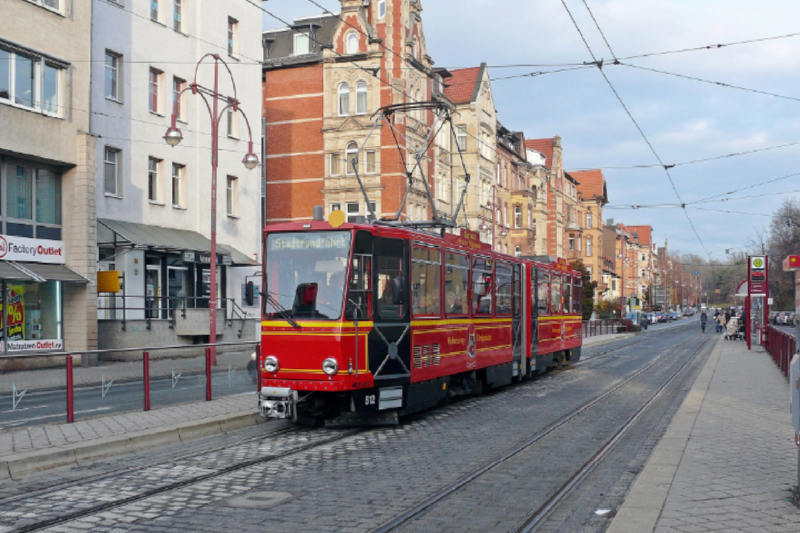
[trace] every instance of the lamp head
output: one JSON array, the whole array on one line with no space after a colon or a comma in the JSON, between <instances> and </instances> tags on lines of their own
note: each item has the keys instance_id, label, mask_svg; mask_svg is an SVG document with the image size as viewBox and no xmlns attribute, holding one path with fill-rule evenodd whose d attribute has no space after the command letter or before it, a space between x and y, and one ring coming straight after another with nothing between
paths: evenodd
<instances>
[{"instance_id":1,"label":"lamp head","mask_svg":"<svg viewBox=\"0 0 800 533\"><path fill-rule=\"evenodd\" d=\"M173 126L170 126L167 131L163 138L171 147L177 146L183 139L181 131L177 128Z\"/></svg>"},{"instance_id":2,"label":"lamp head","mask_svg":"<svg viewBox=\"0 0 800 533\"><path fill-rule=\"evenodd\" d=\"M247 169L252 170L257 167L259 163L259 158L252 152L247 154L244 158L242 162Z\"/></svg>"}]
</instances>

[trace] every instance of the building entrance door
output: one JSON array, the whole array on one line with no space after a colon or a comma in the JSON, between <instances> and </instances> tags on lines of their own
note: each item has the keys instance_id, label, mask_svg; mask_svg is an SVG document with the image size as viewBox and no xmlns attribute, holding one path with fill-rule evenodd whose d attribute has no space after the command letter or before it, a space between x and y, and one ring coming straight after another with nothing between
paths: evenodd
<instances>
[{"instance_id":1,"label":"building entrance door","mask_svg":"<svg viewBox=\"0 0 800 533\"><path fill-rule=\"evenodd\" d=\"M147 261L145 279L145 306L146 318L155 319L161 318L159 312L161 306L162 293L161 278L161 274L160 259L148 258Z\"/></svg>"},{"instance_id":2,"label":"building entrance door","mask_svg":"<svg viewBox=\"0 0 800 533\"><path fill-rule=\"evenodd\" d=\"M186 301L188 286L188 269L185 267L168 267L168 283L167 288L168 292L169 312L169 316L172 317L174 312L184 309L188 306Z\"/></svg>"}]
</instances>

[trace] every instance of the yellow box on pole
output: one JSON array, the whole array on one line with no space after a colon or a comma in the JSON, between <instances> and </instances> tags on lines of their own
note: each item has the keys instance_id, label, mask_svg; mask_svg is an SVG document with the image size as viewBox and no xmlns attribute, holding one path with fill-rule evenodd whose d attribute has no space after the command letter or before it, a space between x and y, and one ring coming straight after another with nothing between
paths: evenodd
<instances>
[{"instance_id":1,"label":"yellow box on pole","mask_svg":"<svg viewBox=\"0 0 800 533\"><path fill-rule=\"evenodd\" d=\"M97 271L97 289L99 293L117 293L121 291L120 276L120 271Z\"/></svg>"}]
</instances>

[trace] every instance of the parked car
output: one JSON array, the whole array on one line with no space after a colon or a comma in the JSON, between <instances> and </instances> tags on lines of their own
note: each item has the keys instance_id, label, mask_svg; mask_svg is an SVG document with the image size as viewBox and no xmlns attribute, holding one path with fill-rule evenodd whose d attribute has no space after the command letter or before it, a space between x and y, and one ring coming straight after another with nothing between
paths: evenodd
<instances>
[{"instance_id":1,"label":"parked car","mask_svg":"<svg viewBox=\"0 0 800 533\"><path fill-rule=\"evenodd\" d=\"M669 319L668 313L664 311L663 311L659 313L659 322L662 323L667 323Z\"/></svg>"},{"instance_id":2,"label":"parked car","mask_svg":"<svg viewBox=\"0 0 800 533\"><path fill-rule=\"evenodd\" d=\"M669 313L669 321L673 321L681 319L680 318L680 314L674 311Z\"/></svg>"}]
</instances>

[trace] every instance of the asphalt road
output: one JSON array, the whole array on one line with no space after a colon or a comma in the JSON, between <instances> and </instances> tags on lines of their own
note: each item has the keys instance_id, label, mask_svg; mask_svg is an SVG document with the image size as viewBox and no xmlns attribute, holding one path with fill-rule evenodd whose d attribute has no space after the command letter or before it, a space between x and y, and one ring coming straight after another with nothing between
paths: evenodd
<instances>
[{"instance_id":1,"label":"asphalt road","mask_svg":"<svg viewBox=\"0 0 800 533\"><path fill-rule=\"evenodd\" d=\"M515 532L528 513L542 504L629 421L629 430L620 436L581 481L539 522L538 531L604 532L616 509L699 373L719 336L702 333L695 318L652 328L641 335L585 349L583 361L572 368L408 418L398 427L361 430L286 429L287 425L269 424L180 446L104 461L77 469L54 471L20 481L0 483L0 494L13 495L0 500L0 531L7 533L25 525L34 530L59 525L58 531L94 531L205 532L239 531L268 532L371 532L476 472L478 468L506 455L522 443L533 442L393 529L398 531Z\"/></svg>"}]
</instances>

